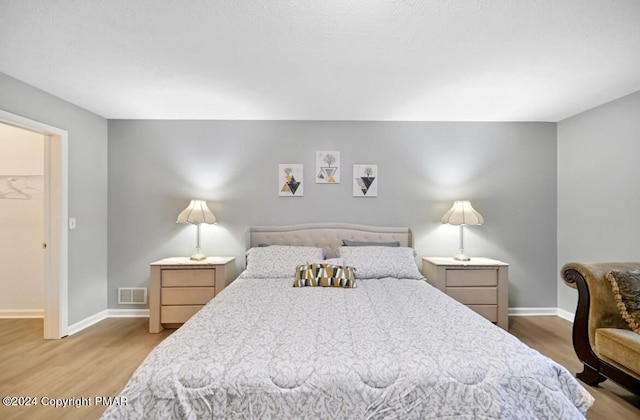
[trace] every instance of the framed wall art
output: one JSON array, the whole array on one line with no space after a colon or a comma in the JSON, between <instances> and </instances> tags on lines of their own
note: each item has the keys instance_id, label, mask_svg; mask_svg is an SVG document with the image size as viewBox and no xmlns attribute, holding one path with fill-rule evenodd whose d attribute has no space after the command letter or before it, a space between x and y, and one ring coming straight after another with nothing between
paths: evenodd
<instances>
[{"instance_id":1,"label":"framed wall art","mask_svg":"<svg viewBox=\"0 0 640 420\"><path fill-rule=\"evenodd\" d=\"M316 151L316 183L327 183L331 184L340 183L340 151Z\"/></svg>"},{"instance_id":2,"label":"framed wall art","mask_svg":"<svg viewBox=\"0 0 640 420\"><path fill-rule=\"evenodd\" d=\"M278 173L279 171L279 196L284 197L299 197L303 196L303 164L279 164Z\"/></svg>"},{"instance_id":3,"label":"framed wall art","mask_svg":"<svg viewBox=\"0 0 640 420\"><path fill-rule=\"evenodd\" d=\"M353 197L377 197L378 191L378 167L374 164L355 164L353 167Z\"/></svg>"}]
</instances>

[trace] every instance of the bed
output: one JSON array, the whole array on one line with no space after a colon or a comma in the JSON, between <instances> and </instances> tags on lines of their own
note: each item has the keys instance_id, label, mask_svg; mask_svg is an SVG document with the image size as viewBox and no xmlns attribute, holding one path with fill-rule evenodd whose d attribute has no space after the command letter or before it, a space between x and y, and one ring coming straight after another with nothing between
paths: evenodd
<instances>
[{"instance_id":1,"label":"bed","mask_svg":"<svg viewBox=\"0 0 640 420\"><path fill-rule=\"evenodd\" d=\"M121 394L128 404L108 408L103 419L438 419L583 419L594 399L567 370L425 282L416 266L410 229L339 224L308 224L282 227L255 227L248 230L247 264L244 272L184 325L156 347L134 373ZM352 267L355 271L344 271L356 277L350 287L292 287L300 279L299 268L320 267Z\"/></svg>"}]
</instances>

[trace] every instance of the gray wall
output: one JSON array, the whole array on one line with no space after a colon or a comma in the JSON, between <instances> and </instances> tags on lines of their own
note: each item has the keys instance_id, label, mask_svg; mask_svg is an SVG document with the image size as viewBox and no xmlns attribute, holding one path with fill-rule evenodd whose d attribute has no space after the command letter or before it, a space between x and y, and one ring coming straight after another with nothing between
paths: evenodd
<instances>
[{"instance_id":1,"label":"gray wall","mask_svg":"<svg viewBox=\"0 0 640 420\"><path fill-rule=\"evenodd\" d=\"M564 263L572 261L639 261L640 249L637 238L640 227L640 184L639 167L640 145L640 91L583 113L558 123L558 271ZM577 292L569 288L558 278L558 307L574 313L577 300Z\"/></svg>"},{"instance_id":2,"label":"gray wall","mask_svg":"<svg viewBox=\"0 0 640 420\"><path fill-rule=\"evenodd\" d=\"M384 225L403 225L411 227L415 236L415 247L419 255L455 255L458 244L458 228L440 225L439 220L455 199L469 199L485 218L485 225L466 229L465 243L469 255L490 257L510 263L510 307L556 307L556 123L424 123L376 122L200 121L151 121L109 120L109 291L109 308L128 308L117 304L117 286L149 286L149 262L168 257L192 255L195 244L195 227L175 224L176 217L192 198L207 199L219 222L216 226L204 226L202 238L203 251L208 255L236 255L238 275L243 264L244 232L249 225L334 221ZM304 198L278 198L278 163L304 163ZM352 164L378 164L379 192L378 198L353 198L351 180ZM337 150L341 152L342 178L339 185L314 184L316 150Z\"/></svg>"},{"instance_id":3,"label":"gray wall","mask_svg":"<svg viewBox=\"0 0 640 420\"><path fill-rule=\"evenodd\" d=\"M78 228L69 232L69 276L68 280L69 324L78 322L107 308L106 294L107 274L107 120L103 118L8 76L0 72L0 109L18 115L68 131L69 149L69 215L77 218Z\"/></svg>"},{"instance_id":4,"label":"gray wall","mask_svg":"<svg viewBox=\"0 0 640 420\"><path fill-rule=\"evenodd\" d=\"M249 225L334 221L410 226L414 233L418 255L454 255L457 250L457 228L441 225L438 220L455 199L468 198L485 217L485 225L466 229L466 248L470 255L496 258L510 263L510 307L557 307L573 312L577 296L558 279L558 269L567 261L637 260L638 247L633 238L640 224L634 217L640 200L636 158L640 149L640 92L593 109L557 124L547 123L400 123L372 122L110 121L0 73L0 109L69 131L69 215L78 219L78 229L69 232L69 321L71 325L107 308L117 308L116 289L120 286L148 286L148 262L170 256L192 254L195 241L195 227L174 224L178 212L194 197L207 199L219 220L218 226L203 226L203 249L210 255L236 255L238 273L242 267L244 229ZM358 163L378 164L380 185L378 198L352 198L351 193L351 165ZM315 150L341 150L342 182L338 185L322 185L313 183ZM303 163L305 167L305 197L278 198L277 163Z\"/></svg>"}]
</instances>

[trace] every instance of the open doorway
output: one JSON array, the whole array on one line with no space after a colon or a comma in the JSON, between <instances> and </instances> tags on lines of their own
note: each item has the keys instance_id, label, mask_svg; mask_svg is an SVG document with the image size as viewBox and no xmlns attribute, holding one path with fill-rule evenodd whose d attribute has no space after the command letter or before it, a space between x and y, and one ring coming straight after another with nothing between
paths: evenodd
<instances>
[{"instance_id":1,"label":"open doorway","mask_svg":"<svg viewBox=\"0 0 640 420\"><path fill-rule=\"evenodd\" d=\"M45 229L44 224L44 135L10 125L0 123L0 239L0 283L2 290L0 294L0 316L14 318L43 318L44 316L45 263L43 246Z\"/></svg>"},{"instance_id":2,"label":"open doorway","mask_svg":"<svg viewBox=\"0 0 640 420\"><path fill-rule=\"evenodd\" d=\"M68 325L68 287L67 283L68 263L67 204L68 191L67 187L68 173L67 157L68 153L68 134L64 130L0 110L0 123L42 135L44 140L44 165L41 185L43 196L44 211L43 224L44 236L41 245L44 249L44 300L44 338L49 339L61 338L67 335ZM6 183L7 188L13 190L7 192L12 198L33 196L38 189L33 179L29 180L24 184L15 176Z\"/></svg>"}]
</instances>

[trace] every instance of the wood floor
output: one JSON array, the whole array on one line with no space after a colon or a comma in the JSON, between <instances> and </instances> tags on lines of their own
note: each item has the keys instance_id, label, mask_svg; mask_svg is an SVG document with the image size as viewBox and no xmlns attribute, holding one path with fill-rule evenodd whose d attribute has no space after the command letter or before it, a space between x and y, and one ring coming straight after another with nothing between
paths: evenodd
<instances>
[{"instance_id":1,"label":"wood floor","mask_svg":"<svg viewBox=\"0 0 640 420\"><path fill-rule=\"evenodd\" d=\"M107 406L96 405L95 397L116 397L132 373L150 351L172 331L166 330L159 334L148 334L148 320L139 319L107 319L79 333L61 340L43 340L42 320L0 320L0 396L36 397L37 406L23 407L10 407L0 406L0 419L98 419ZM563 365L574 373L582 368L575 355L571 342L571 323L557 317L510 317L510 332L532 347ZM597 401L588 414L588 420L625 420L640 419L640 397L635 396L608 380L596 388L586 386ZM44 396L51 399L85 398L80 407L56 408L40 404Z\"/></svg>"},{"instance_id":2,"label":"wood floor","mask_svg":"<svg viewBox=\"0 0 640 420\"><path fill-rule=\"evenodd\" d=\"M573 374L582 371L582 366L577 357L573 348L571 335L572 329L572 323L558 317L510 317L510 332L531 347L554 360L565 367ZM588 413L587 418L591 420L640 420L640 398L608 380L596 387L593 387L583 384L595 399L595 403Z\"/></svg>"},{"instance_id":3,"label":"wood floor","mask_svg":"<svg viewBox=\"0 0 640 420\"><path fill-rule=\"evenodd\" d=\"M120 319L115 318L106 320L62 340L43 340L43 321L31 319L17 320L0 319L0 396L37 397L38 407L10 407L0 406L0 419L98 419L107 406L95 405L94 397L116 397L135 369L155 346L170 334L172 330L166 330L159 334L148 334L148 320L144 318ZM39 401L44 397L53 399L90 397L91 406L56 408L42 406Z\"/></svg>"}]
</instances>

